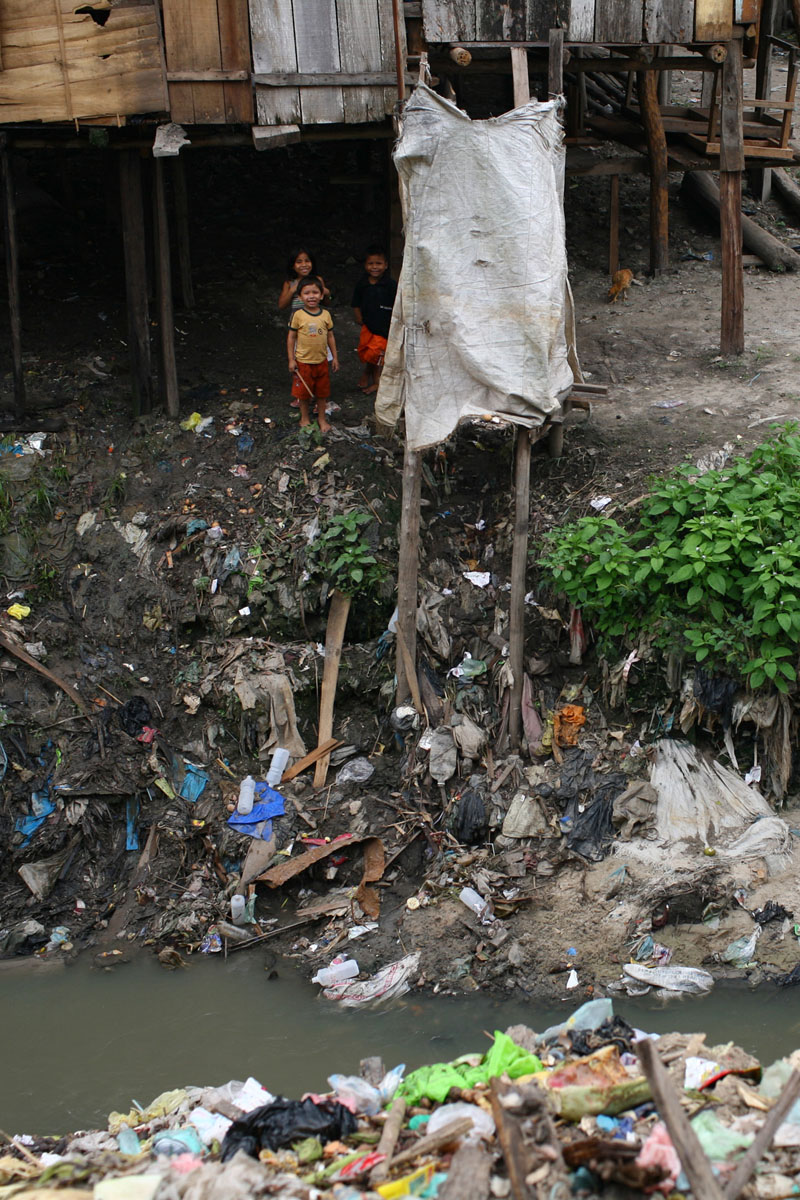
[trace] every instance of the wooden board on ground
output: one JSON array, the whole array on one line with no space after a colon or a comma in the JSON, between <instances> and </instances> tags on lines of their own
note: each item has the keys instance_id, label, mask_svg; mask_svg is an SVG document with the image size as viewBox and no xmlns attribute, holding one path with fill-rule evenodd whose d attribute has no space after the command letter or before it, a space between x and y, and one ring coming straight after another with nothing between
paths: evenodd
<instances>
[{"instance_id":1,"label":"wooden board on ground","mask_svg":"<svg viewBox=\"0 0 800 1200\"><path fill-rule=\"evenodd\" d=\"M335 696L342 648L351 599L339 591L334 589L331 599L327 625L325 649L325 660L320 700L318 739L318 746L331 739L332 733ZM322 753L317 762L314 779L314 788L320 788L325 784L330 754Z\"/></svg>"}]
</instances>

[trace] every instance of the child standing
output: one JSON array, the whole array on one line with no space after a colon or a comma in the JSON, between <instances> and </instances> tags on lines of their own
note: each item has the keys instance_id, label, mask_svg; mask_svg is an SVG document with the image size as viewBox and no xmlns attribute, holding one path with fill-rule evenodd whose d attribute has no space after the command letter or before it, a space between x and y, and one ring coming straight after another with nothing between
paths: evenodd
<instances>
[{"instance_id":1,"label":"child standing","mask_svg":"<svg viewBox=\"0 0 800 1200\"><path fill-rule=\"evenodd\" d=\"M358 385L365 394L376 392L382 371L393 306L398 284L390 277L388 269L388 259L382 247L372 246L367 249L364 266L365 273L355 288L352 299L354 314L361 327L358 354L365 367Z\"/></svg>"},{"instance_id":2,"label":"child standing","mask_svg":"<svg viewBox=\"0 0 800 1200\"><path fill-rule=\"evenodd\" d=\"M301 428L310 425L310 402L315 401L320 432L328 432L331 427L326 418L326 402L330 394L330 379L328 361L328 350L331 354L330 366L333 371L338 371L339 363L331 315L322 305L325 284L313 277L307 277L298 281L296 292L301 304L293 313L289 325L287 347L289 371L293 375L292 396L299 401Z\"/></svg>"},{"instance_id":3,"label":"child standing","mask_svg":"<svg viewBox=\"0 0 800 1200\"><path fill-rule=\"evenodd\" d=\"M330 292L317 272L313 256L306 249L299 249L290 256L286 268L286 278L282 286L278 302L278 306L281 311L290 305L293 312L302 306L297 291L297 287L300 280L312 276L322 284L323 299L327 300L330 296Z\"/></svg>"}]
</instances>

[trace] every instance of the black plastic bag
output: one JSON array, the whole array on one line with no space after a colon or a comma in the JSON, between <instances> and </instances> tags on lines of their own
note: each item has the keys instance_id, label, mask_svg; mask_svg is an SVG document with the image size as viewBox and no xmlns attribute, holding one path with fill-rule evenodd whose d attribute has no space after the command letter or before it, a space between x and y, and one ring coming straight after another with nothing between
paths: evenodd
<instances>
[{"instance_id":1,"label":"black plastic bag","mask_svg":"<svg viewBox=\"0 0 800 1200\"><path fill-rule=\"evenodd\" d=\"M612 822L613 806L613 797L609 793L597 797L580 814L577 800L570 801L565 811L565 818L572 821L572 825L567 834L566 841L569 849L587 860L597 862L605 857L616 832Z\"/></svg>"},{"instance_id":2,"label":"black plastic bag","mask_svg":"<svg viewBox=\"0 0 800 1200\"><path fill-rule=\"evenodd\" d=\"M316 1136L322 1141L340 1140L357 1130L357 1120L353 1113L336 1100L323 1100L316 1102L310 1098L300 1101L277 1097L274 1102L254 1110L233 1122L226 1133L221 1148L221 1161L226 1162L241 1150L256 1159L261 1148L274 1151L288 1146L307 1137Z\"/></svg>"},{"instance_id":3,"label":"black plastic bag","mask_svg":"<svg viewBox=\"0 0 800 1200\"><path fill-rule=\"evenodd\" d=\"M568 1034L573 1052L580 1056L587 1056L608 1045L616 1045L620 1053L632 1053L637 1032L621 1016L614 1016L605 1020L596 1030L570 1030Z\"/></svg>"},{"instance_id":4,"label":"black plastic bag","mask_svg":"<svg viewBox=\"0 0 800 1200\"><path fill-rule=\"evenodd\" d=\"M461 844L474 845L484 841L488 830L488 825L483 797L476 788L467 788L460 796L451 827L451 832Z\"/></svg>"},{"instance_id":5,"label":"black plastic bag","mask_svg":"<svg viewBox=\"0 0 800 1200\"><path fill-rule=\"evenodd\" d=\"M152 717L150 706L142 696L133 696L116 712L119 722L124 731L132 737L138 737L145 725L150 725Z\"/></svg>"},{"instance_id":6,"label":"black plastic bag","mask_svg":"<svg viewBox=\"0 0 800 1200\"><path fill-rule=\"evenodd\" d=\"M753 911L751 915L758 925L763 926L775 919L793 919L793 913L789 911L775 901L771 899L760 909Z\"/></svg>"}]
</instances>

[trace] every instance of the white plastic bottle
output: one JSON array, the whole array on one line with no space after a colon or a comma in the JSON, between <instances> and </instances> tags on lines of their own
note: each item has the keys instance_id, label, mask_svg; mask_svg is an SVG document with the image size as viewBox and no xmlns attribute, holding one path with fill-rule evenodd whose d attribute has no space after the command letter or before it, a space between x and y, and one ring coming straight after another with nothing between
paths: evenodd
<instances>
[{"instance_id":1,"label":"white plastic bottle","mask_svg":"<svg viewBox=\"0 0 800 1200\"><path fill-rule=\"evenodd\" d=\"M312 982L317 983L325 988L355 977L360 973L357 961L353 959L345 959L338 962L333 962L329 967L320 969L312 979Z\"/></svg>"},{"instance_id":2,"label":"white plastic bottle","mask_svg":"<svg viewBox=\"0 0 800 1200\"><path fill-rule=\"evenodd\" d=\"M231 919L236 926L244 924L246 901L244 895L234 894L230 900Z\"/></svg>"},{"instance_id":3,"label":"white plastic bottle","mask_svg":"<svg viewBox=\"0 0 800 1200\"><path fill-rule=\"evenodd\" d=\"M288 762L290 755L288 749L279 748L274 751L266 781L271 788L276 788L280 783Z\"/></svg>"},{"instance_id":4,"label":"white plastic bottle","mask_svg":"<svg viewBox=\"0 0 800 1200\"><path fill-rule=\"evenodd\" d=\"M464 887L459 894L459 898L481 921L490 915L488 902L475 890L470 887Z\"/></svg>"},{"instance_id":5,"label":"white plastic bottle","mask_svg":"<svg viewBox=\"0 0 800 1200\"><path fill-rule=\"evenodd\" d=\"M255 789L255 781L251 775L248 775L241 781L237 806L237 810L240 814L245 815L249 814L252 810L254 801Z\"/></svg>"}]
</instances>

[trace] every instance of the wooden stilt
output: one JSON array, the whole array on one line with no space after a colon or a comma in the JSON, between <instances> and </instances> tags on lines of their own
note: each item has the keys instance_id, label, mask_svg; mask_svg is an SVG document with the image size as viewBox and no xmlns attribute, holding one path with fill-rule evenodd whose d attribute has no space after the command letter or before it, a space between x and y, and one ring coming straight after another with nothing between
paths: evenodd
<instances>
[{"instance_id":1,"label":"wooden stilt","mask_svg":"<svg viewBox=\"0 0 800 1200\"><path fill-rule=\"evenodd\" d=\"M412 694L407 665L416 670L416 634L417 590L422 462L422 453L409 450L406 442L404 457L398 571L398 623L401 636L397 640L396 674L397 678L397 704L403 703Z\"/></svg>"},{"instance_id":2,"label":"wooden stilt","mask_svg":"<svg viewBox=\"0 0 800 1200\"><path fill-rule=\"evenodd\" d=\"M186 179L185 160L179 155L172 160L173 189L176 220L176 242L179 272L181 301L183 309L193 309L195 301L194 297L191 266L191 250L189 230L189 218L188 195Z\"/></svg>"},{"instance_id":3,"label":"wooden stilt","mask_svg":"<svg viewBox=\"0 0 800 1200\"><path fill-rule=\"evenodd\" d=\"M16 206L14 185L6 135L0 133L0 172L2 176L4 199L4 226L6 267L10 324L15 415L18 420L24 417L26 404L25 385L22 360L21 333L21 305L19 277L18 247L16 229Z\"/></svg>"},{"instance_id":4,"label":"wooden stilt","mask_svg":"<svg viewBox=\"0 0 800 1200\"><path fill-rule=\"evenodd\" d=\"M741 41L729 42L727 56L722 66L720 133L720 219L722 266L722 288L720 353L724 355L739 354L744 351L744 280L742 254L741 180L744 167L742 69L742 54Z\"/></svg>"},{"instance_id":5,"label":"wooden stilt","mask_svg":"<svg viewBox=\"0 0 800 1200\"><path fill-rule=\"evenodd\" d=\"M150 412L152 405L151 354L149 328L146 246L142 192L142 174L140 153L135 150L122 150L118 154L125 275L129 350L131 369L133 412L135 417Z\"/></svg>"},{"instance_id":6,"label":"wooden stilt","mask_svg":"<svg viewBox=\"0 0 800 1200\"><path fill-rule=\"evenodd\" d=\"M399 181L392 157L391 143L387 143L387 178L388 214L388 248L391 273L396 280L399 276L403 259L404 236L403 231L403 218L399 187Z\"/></svg>"},{"instance_id":7,"label":"wooden stilt","mask_svg":"<svg viewBox=\"0 0 800 1200\"><path fill-rule=\"evenodd\" d=\"M619 217L620 213L619 198L619 174L612 174L610 178L609 219L609 238L608 267L609 275L613 276L619 269Z\"/></svg>"},{"instance_id":8,"label":"wooden stilt","mask_svg":"<svg viewBox=\"0 0 800 1200\"><path fill-rule=\"evenodd\" d=\"M511 751L516 751L519 746L522 727L521 712L524 666L524 604L529 528L531 443L528 429L518 426L515 430L515 444L514 531L512 553L510 602L509 663L513 678L510 699L508 731ZM520 107L530 99L527 50L515 47L511 49L515 107ZM550 54L548 74L548 92L559 94L558 68L554 66L553 33L562 31L551 31ZM563 64L563 41L562 52L558 57L558 63Z\"/></svg>"},{"instance_id":9,"label":"wooden stilt","mask_svg":"<svg viewBox=\"0 0 800 1200\"><path fill-rule=\"evenodd\" d=\"M772 85L772 45L769 39L774 32L777 7L777 0L762 0L759 21L759 33L756 66L755 96L762 99L770 97ZM753 194L758 201L765 202L770 199L772 188L772 170L768 168L751 168L748 172L748 183ZM763 122L767 119L767 112L763 109L756 109L756 119Z\"/></svg>"},{"instance_id":10,"label":"wooden stilt","mask_svg":"<svg viewBox=\"0 0 800 1200\"><path fill-rule=\"evenodd\" d=\"M650 167L650 272L656 275L668 266L669 231L668 212L668 180L666 139L658 101L656 75L653 71L642 71L637 73L637 85L642 119L647 139Z\"/></svg>"},{"instance_id":11,"label":"wooden stilt","mask_svg":"<svg viewBox=\"0 0 800 1200\"><path fill-rule=\"evenodd\" d=\"M665 106L671 104L672 90L672 71L661 70L658 74L657 92L659 105ZM676 49L671 45L663 45L659 47L660 57L666 58L673 57Z\"/></svg>"},{"instance_id":12,"label":"wooden stilt","mask_svg":"<svg viewBox=\"0 0 800 1200\"><path fill-rule=\"evenodd\" d=\"M157 157L154 161L154 185L153 192L157 290L159 317L159 357L161 398L170 417L179 416L179 398L175 352L171 265L169 230L164 181L164 160Z\"/></svg>"},{"instance_id":13,"label":"wooden stilt","mask_svg":"<svg viewBox=\"0 0 800 1200\"><path fill-rule=\"evenodd\" d=\"M560 28L549 30L548 67L548 93L550 98L561 95L564 89L563 76L564 41L564 30ZM517 747L513 736L519 737L519 715L521 711L522 687L522 649L520 645L519 652L519 684L517 684L517 674L512 661L512 670L514 674L514 686L512 693L510 715L517 709L517 717L508 725L513 749ZM560 457L563 451L564 431L562 421L552 425L548 434L547 447L550 457L556 459ZM527 491L525 495L525 538L524 557L527 561L528 516L530 487L529 483L530 437L526 434L528 465L526 475ZM525 561L524 561L519 585L522 590L522 599L516 619L524 623ZM518 467L521 474L525 469L521 462ZM512 563L512 582L514 577L513 561ZM519 455L520 446L518 441L517 451ZM520 483L520 474L516 478Z\"/></svg>"}]
</instances>

